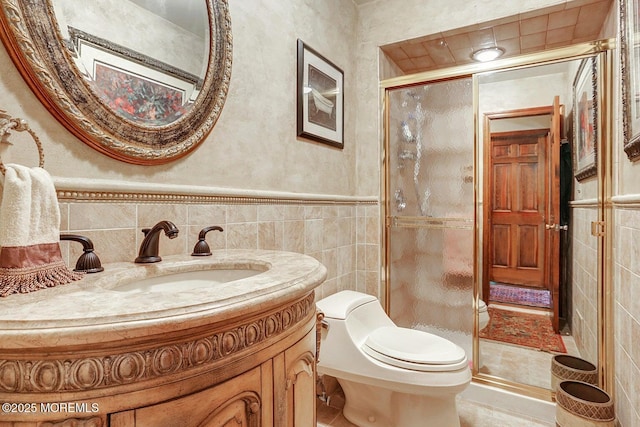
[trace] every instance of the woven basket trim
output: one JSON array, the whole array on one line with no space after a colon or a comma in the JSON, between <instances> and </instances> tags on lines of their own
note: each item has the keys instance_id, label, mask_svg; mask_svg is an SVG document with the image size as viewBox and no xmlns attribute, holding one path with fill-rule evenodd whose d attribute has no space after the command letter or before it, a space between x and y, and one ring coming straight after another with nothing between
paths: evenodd
<instances>
[{"instance_id":1,"label":"woven basket trim","mask_svg":"<svg viewBox=\"0 0 640 427\"><path fill-rule=\"evenodd\" d=\"M615 419L614 406L612 399L606 403L588 402L574 396L570 395L560 387L558 387L556 395L557 404L566 410L580 417L590 420L611 421Z\"/></svg>"}]
</instances>

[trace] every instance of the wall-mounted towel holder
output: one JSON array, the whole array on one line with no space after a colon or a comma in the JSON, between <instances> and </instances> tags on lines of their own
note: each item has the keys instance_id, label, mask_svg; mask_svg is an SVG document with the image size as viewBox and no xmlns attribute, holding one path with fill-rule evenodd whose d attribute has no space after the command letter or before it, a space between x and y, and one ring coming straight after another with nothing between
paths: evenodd
<instances>
[{"instance_id":1,"label":"wall-mounted towel holder","mask_svg":"<svg viewBox=\"0 0 640 427\"><path fill-rule=\"evenodd\" d=\"M39 167L44 168L44 153L41 141L40 140L24 119L14 118L7 114L5 110L0 110L0 141L5 141L5 136L10 134L11 130L20 131L20 132L25 131L31 135L37 146L39 157ZM0 159L0 171L4 176L6 170L1 158Z\"/></svg>"}]
</instances>

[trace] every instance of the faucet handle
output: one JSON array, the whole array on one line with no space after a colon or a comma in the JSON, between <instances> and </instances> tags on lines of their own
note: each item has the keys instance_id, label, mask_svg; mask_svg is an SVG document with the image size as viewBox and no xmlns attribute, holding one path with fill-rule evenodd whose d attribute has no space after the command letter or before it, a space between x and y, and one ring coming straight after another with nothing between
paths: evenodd
<instances>
[{"instance_id":1,"label":"faucet handle","mask_svg":"<svg viewBox=\"0 0 640 427\"><path fill-rule=\"evenodd\" d=\"M202 229L199 234L198 241L195 245L193 251L191 255L194 256L208 256L212 255L210 248L208 244L205 239L206 239L206 235L209 231L216 230L222 232L223 228L219 226L210 226Z\"/></svg>"},{"instance_id":2,"label":"faucet handle","mask_svg":"<svg viewBox=\"0 0 640 427\"><path fill-rule=\"evenodd\" d=\"M73 234L60 234L60 240L74 241L82 244L83 248L83 254L78 259L74 271L78 272L95 273L103 271L104 269L101 265L101 261L94 251L94 247L92 241L88 238L84 236Z\"/></svg>"}]
</instances>

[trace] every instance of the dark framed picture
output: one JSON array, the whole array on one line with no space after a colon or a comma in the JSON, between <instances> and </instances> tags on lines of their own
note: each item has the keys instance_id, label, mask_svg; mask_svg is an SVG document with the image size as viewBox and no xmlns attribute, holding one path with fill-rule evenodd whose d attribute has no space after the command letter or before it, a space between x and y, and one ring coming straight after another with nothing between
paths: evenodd
<instances>
[{"instance_id":1,"label":"dark framed picture","mask_svg":"<svg viewBox=\"0 0 640 427\"><path fill-rule=\"evenodd\" d=\"M638 0L620 0L620 14L621 54L622 70L621 74L622 82L624 150L631 161L640 160L640 36L640 9Z\"/></svg>"},{"instance_id":2,"label":"dark framed picture","mask_svg":"<svg viewBox=\"0 0 640 427\"><path fill-rule=\"evenodd\" d=\"M586 58L581 62L573 84L573 109L574 125L573 146L575 162L575 176L578 181L597 175L597 119L598 115L597 94L597 67L595 58Z\"/></svg>"},{"instance_id":3,"label":"dark framed picture","mask_svg":"<svg viewBox=\"0 0 640 427\"><path fill-rule=\"evenodd\" d=\"M297 135L301 137L331 145L340 148L344 148L344 76L342 70L305 44L301 40L297 40Z\"/></svg>"}]
</instances>

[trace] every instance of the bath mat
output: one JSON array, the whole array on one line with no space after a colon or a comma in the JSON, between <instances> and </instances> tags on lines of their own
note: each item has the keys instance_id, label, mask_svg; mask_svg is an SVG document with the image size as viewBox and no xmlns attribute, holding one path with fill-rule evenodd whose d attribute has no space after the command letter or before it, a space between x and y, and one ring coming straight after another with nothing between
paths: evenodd
<instances>
[{"instance_id":1,"label":"bath mat","mask_svg":"<svg viewBox=\"0 0 640 427\"><path fill-rule=\"evenodd\" d=\"M492 282L490 285L490 301L496 302L522 305L527 306L545 308L551 308L551 296L549 291L545 289L537 289L525 288L512 285L501 284Z\"/></svg>"},{"instance_id":2,"label":"bath mat","mask_svg":"<svg viewBox=\"0 0 640 427\"><path fill-rule=\"evenodd\" d=\"M552 353L566 353L567 351L561 336L558 334L554 333L550 317L546 315L519 312L511 310L504 310L488 306L490 318L488 325L479 333L480 338L523 346Z\"/></svg>"}]
</instances>

